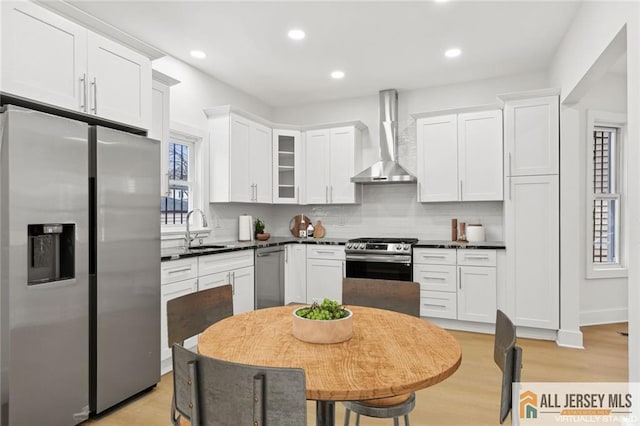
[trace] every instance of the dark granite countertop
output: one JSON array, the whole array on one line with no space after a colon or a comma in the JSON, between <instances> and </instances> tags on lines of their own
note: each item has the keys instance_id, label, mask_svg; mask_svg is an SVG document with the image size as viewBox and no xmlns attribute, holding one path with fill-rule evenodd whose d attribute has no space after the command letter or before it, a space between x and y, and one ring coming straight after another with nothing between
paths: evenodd
<instances>
[{"instance_id":1,"label":"dark granite countertop","mask_svg":"<svg viewBox=\"0 0 640 426\"><path fill-rule=\"evenodd\" d=\"M267 247L283 245L292 243L309 244L336 245L343 245L347 242L348 238L310 238L278 237L275 236L266 241L249 241L245 242L235 241L227 241L207 243L200 249L196 246L190 250L180 247L167 248L161 250L161 261L173 260L185 258L213 254Z\"/></svg>"},{"instance_id":2,"label":"dark granite countertop","mask_svg":"<svg viewBox=\"0 0 640 426\"><path fill-rule=\"evenodd\" d=\"M504 242L500 241L492 241L476 242L466 243L447 240L419 240L417 244L413 247L418 248L443 248L482 249L505 249L506 247Z\"/></svg>"}]
</instances>

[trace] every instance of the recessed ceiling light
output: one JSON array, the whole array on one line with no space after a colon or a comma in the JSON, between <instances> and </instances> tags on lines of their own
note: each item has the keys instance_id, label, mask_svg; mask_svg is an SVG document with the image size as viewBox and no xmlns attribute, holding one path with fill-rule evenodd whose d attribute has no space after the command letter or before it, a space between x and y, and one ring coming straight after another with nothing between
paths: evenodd
<instances>
[{"instance_id":1,"label":"recessed ceiling light","mask_svg":"<svg viewBox=\"0 0 640 426\"><path fill-rule=\"evenodd\" d=\"M189 52L191 56L198 59L202 59L206 58L206 54L204 52L197 50L193 50Z\"/></svg>"},{"instance_id":2,"label":"recessed ceiling light","mask_svg":"<svg viewBox=\"0 0 640 426\"><path fill-rule=\"evenodd\" d=\"M334 79L340 79L344 78L345 74L343 71L338 70L331 72L331 77Z\"/></svg>"},{"instance_id":3,"label":"recessed ceiling light","mask_svg":"<svg viewBox=\"0 0 640 426\"><path fill-rule=\"evenodd\" d=\"M288 37L293 40L300 40L305 39L306 35L304 31L300 29L293 29L288 32Z\"/></svg>"},{"instance_id":4,"label":"recessed ceiling light","mask_svg":"<svg viewBox=\"0 0 640 426\"><path fill-rule=\"evenodd\" d=\"M448 49L445 53L445 56L449 58L453 58L457 57L461 55L461 50L458 48L450 48L452 49Z\"/></svg>"}]
</instances>

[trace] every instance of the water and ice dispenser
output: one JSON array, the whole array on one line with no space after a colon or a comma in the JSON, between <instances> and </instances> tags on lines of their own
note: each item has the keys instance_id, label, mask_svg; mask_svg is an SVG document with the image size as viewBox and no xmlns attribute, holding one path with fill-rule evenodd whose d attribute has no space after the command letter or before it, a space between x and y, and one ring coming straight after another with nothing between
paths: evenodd
<instances>
[{"instance_id":1,"label":"water and ice dispenser","mask_svg":"<svg viewBox=\"0 0 640 426\"><path fill-rule=\"evenodd\" d=\"M75 278L75 224L34 224L28 226L28 285L34 285Z\"/></svg>"}]
</instances>

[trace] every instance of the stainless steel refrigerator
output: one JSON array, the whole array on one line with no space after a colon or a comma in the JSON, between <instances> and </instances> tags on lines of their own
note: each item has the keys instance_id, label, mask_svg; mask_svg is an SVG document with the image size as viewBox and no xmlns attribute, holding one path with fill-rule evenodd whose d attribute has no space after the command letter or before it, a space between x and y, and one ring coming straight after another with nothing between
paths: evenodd
<instances>
[{"instance_id":1,"label":"stainless steel refrigerator","mask_svg":"<svg viewBox=\"0 0 640 426\"><path fill-rule=\"evenodd\" d=\"M156 384L160 378L160 223L159 219L160 177L160 145L157 141L122 131L5 104L0 114L0 307L1 425L74 425Z\"/></svg>"}]
</instances>

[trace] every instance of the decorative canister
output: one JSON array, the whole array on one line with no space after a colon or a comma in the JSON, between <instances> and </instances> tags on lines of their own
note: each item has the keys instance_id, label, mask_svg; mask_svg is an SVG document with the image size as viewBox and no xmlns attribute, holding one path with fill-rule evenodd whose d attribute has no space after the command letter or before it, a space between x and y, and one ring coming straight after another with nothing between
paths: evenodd
<instances>
[{"instance_id":1,"label":"decorative canister","mask_svg":"<svg viewBox=\"0 0 640 426\"><path fill-rule=\"evenodd\" d=\"M481 242L485 241L485 231L483 225L479 224L467 224L466 231L466 237L467 241L472 242Z\"/></svg>"}]
</instances>

